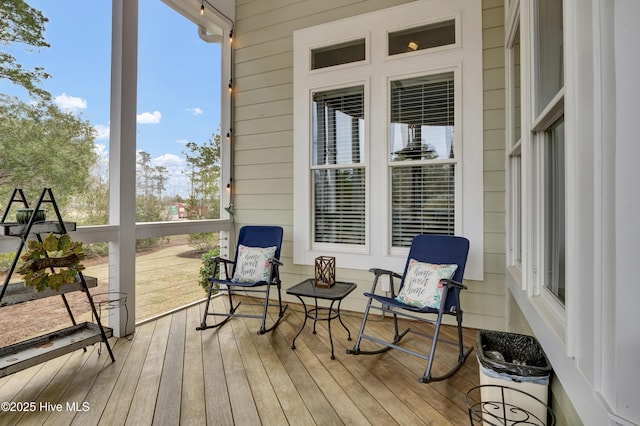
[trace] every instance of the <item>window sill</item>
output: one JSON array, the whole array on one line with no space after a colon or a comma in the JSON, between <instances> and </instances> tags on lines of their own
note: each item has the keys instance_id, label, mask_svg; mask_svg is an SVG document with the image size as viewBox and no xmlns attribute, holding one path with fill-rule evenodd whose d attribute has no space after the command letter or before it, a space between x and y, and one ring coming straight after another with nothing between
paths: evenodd
<instances>
[{"instance_id":1,"label":"window sill","mask_svg":"<svg viewBox=\"0 0 640 426\"><path fill-rule=\"evenodd\" d=\"M566 339L566 326L565 311L558 306L557 302L550 300L551 296L543 294L529 296L527 293L522 271L520 265L507 267L508 282L508 286L521 311L532 328L536 329L536 324L541 325L553 335L555 340L562 348L563 353L567 354ZM543 289L543 293L548 291Z\"/></svg>"}]
</instances>

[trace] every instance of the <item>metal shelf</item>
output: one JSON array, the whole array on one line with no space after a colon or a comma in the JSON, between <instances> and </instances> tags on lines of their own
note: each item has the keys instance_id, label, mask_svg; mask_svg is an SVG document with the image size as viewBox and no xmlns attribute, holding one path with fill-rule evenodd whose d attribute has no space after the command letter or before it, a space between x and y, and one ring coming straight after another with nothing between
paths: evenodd
<instances>
[{"instance_id":1,"label":"metal shelf","mask_svg":"<svg viewBox=\"0 0 640 426\"><path fill-rule=\"evenodd\" d=\"M93 323L85 322L60 330L4 347L0 349L0 377L6 376L73 351L103 341L103 337L99 326ZM107 338L112 336L112 328L102 327Z\"/></svg>"},{"instance_id":2,"label":"metal shelf","mask_svg":"<svg viewBox=\"0 0 640 426\"><path fill-rule=\"evenodd\" d=\"M53 233L59 234L64 232L63 229L67 232L71 232L76 230L76 222L63 222L64 228L59 221L44 221L46 222L33 223L29 232L30 234ZM25 234L28 224L22 224L15 222L5 222L0 225L3 227L3 236L21 237Z\"/></svg>"},{"instance_id":3,"label":"metal shelf","mask_svg":"<svg viewBox=\"0 0 640 426\"><path fill-rule=\"evenodd\" d=\"M66 284L61 287L59 291L48 288L40 292L36 292L33 286L25 286L23 282L9 283L4 296L0 303L0 307L8 306L48 297L55 296L71 292L83 290L83 286L81 281L77 281L72 284ZM88 276L84 276L88 288L97 287L97 278Z\"/></svg>"}]
</instances>

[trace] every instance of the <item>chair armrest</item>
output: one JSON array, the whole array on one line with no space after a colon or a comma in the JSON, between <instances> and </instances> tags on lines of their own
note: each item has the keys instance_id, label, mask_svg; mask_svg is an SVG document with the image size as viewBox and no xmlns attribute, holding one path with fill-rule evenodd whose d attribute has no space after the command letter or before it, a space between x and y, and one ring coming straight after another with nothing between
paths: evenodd
<instances>
[{"instance_id":1,"label":"chair armrest","mask_svg":"<svg viewBox=\"0 0 640 426\"><path fill-rule=\"evenodd\" d=\"M269 259L268 258L268 262L273 265L280 266L281 266L284 264L277 259L273 257Z\"/></svg>"},{"instance_id":2,"label":"chair armrest","mask_svg":"<svg viewBox=\"0 0 640 426\"><path fill-rule=\"evenodd\" d=\"M373 269L369 269L369 272L373 273L377 276L384 275L389 275L396 278L402 278L402 275L392 271L378 268L371 268Z\"/></svg>"},{"instance_id":3,"label":"chair armrest","mask_svg":"<svg viewBox=\"0 0 640 426\"><path fill-rule=\"evenodd\" d=\"M460 289L467 289L467 286L459 282L455 281L451 279L441 279L441 283L446 286L451 288L452 287Z\"/></svg>"},{"instance_id":4,"label":"chair armrest","mask_svg":"<svg viewBox=\"0 0 640 426\"><path fill-rule=\"evenodd\" d=\"M392 271L378 268L373 268L368 271L371 272L375 275L370 294L375 294L378 282L378 280L381 276L386 275L389 277L389 285L392 299L396 296L394 285L393 278L397 278L401 279L402 275L399 274Z\"/></svg>"},{"instance_id":5,"label":"chair armrest","mask_svg":"<svg viewBox=\"0 0 640 426\"><path fill-rule=\"evenodd\" d=\"M234 261L221 257L218 256L213 259L214 263L214 267L213 276L210 280L214 278L218 272L219 270L221 274L222 268L219 268L220 263L224 265L225 280L226 279L228 280L231 279L229 272L228 266L230 265L234 265L235 263Z\"/></svg>"}]
</instances>

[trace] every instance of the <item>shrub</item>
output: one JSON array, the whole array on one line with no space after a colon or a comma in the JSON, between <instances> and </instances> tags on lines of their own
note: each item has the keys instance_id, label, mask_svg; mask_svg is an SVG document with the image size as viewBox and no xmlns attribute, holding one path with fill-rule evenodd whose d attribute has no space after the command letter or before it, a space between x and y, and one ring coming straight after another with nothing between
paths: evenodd
<instances>
[{"instance_id":1,"label":"shrub","mask_svg":"<svg viewBox=\"0 0 640 426\"><path fill-rule=\"evenodd\" d=\"M208 279L213 276L214 270L214 259L219 256L220 252L220 247L215 247L201 256L203 263L201 267L199 272L200 276L199 283L202 288L206 291L208 291L210 283ZM216 275L216 278L219 277L219 270Z\"/></svg>"},{"instance_id":2,"label":"shrub","mask_svg":"<svg viewBox=\"0 0 640 426\"><path fill-rule=\"evenodd\" d=\"M197 250L202 251L213 251L217 243L217 233L196 233L188 235L188 244L193 247Z\"/></svg>"},{"instance_id":3,"label":"shrub","mask_svg":"<svg viewBox=\"0 0 640 426\"><path fill-rule=\"evenodd\" d=\"M99 243L93 243L84 245L84 252L86 257L89 258L100 257L104 257L108 255L109 249L109 242L101 242Z\"/></svg>"},{"instance_id":4,"label":"shrub","mask_svg":"<svg viewBox=\"0 0 640 426\"><path fill-rule=\"evenodd\" d=\"M9 252L5 253L0 253L0 273L3 273L8 272L9 268L10 268L15 256L15 253ZM19 261L18 266L20 265L21 261Z\"/></svg>"}]
</instances>

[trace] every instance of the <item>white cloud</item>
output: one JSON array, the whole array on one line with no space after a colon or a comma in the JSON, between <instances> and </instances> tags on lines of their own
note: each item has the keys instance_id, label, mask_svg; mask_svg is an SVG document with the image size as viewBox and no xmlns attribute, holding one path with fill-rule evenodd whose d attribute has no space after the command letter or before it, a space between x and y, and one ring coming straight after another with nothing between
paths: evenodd
<instances>
[{"instance_id":1,"label":"white cloud","mask_svg":"<svg viewBox=\"0 0 640 426\"><path fill-rule=\"evenodd\" d=\"M142 124L156 124L160 123L160 118L161 120L162 114L158 111L154 111L153 113L149 112L145 112L137 115L137 123Z\"/></svg>"},{"instance_id":2,"label":"white cloud","mask_svg":"<svg viewBox=\"0 0 640 426\"><path fill-rule=\"evenodd\" d=\"M161 155L152 159L151 162L154 166L163 166L168 168L166 169L182 171L184 167L185 163L184 159L174 154L168 153Z\"/></svg>"},{"instance_id":3,"label":"white cloud","mask_svg":"<svg viewBox=\"0 0 640 426\"><path fill-rule=\"evenodd\" d=\"M184 139L178 139L176 142L177 144L182 145L186 145L189 141L190 140Z\"/></svg>"},{"instance_id":4,"label":"white cloud","mask_svg":"<svg viewBox=\"0 0 640 426\"><path fill-rule=\"evenodd\" d=\"M100 159L106 159L108 162L108 154L109 154L108 150L107 145L103 144L94 144L94 150Z\"/></svg>"},{"instance_id":5,"label":"white cloud","mask_svg":"<svg viewBox=\"0 0 640 426\"><path fill-rule=\"evenodd\" d=\"M110 135L110 125L107 125L99 124L94 126L94 129L96 133L96 139L99 140L109 139Z\"/></svg>"},{"instance_id":6,"label":"white cloud","mask_svg":"<svg viewBox=\"0 0 640 426\"><path fill-rule=\"evenodd\" d=\"M195 107L193 108L186 108L187 111L191 112L194 116L198 116L203 114L203 110L199 107Z\"/></svg>"},{"instance_id":7,"label":"white cloud","mask_svg":"<svg viewBox=\"0 0 640 426\"><path fill-rule=\"evenodd\" d=\"M165 190L163 196L174 196L179 195L183 197L187 197L190 190L190 183L187 175L183 172L186 166L186 162L184 158L174 154L168 153L150 159L150 164L152 167L163 166L167 169L167 180L165 183ZM109 155L108 146L104 144L94 144L94 150L98 156L98 162L95 172L105 179L108 179L108 173Z\"/></svg>"},{"instance_id":8,"label":"white cloud","mask_svg":"<svg viewBox=\"0 0 640 426\"><path fill-rule=\"evenodd\" d=\"M64 111L69 112L76 112L82 109L87 109L87 100L77 97L70 96L63 92L61 95L55 97L54 101L58 107Z\"/></svg>"}]
</instances>

